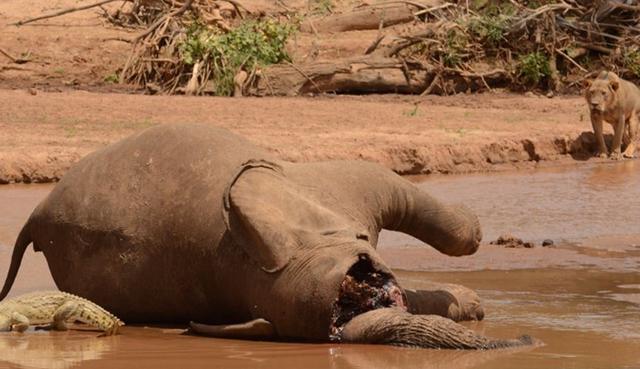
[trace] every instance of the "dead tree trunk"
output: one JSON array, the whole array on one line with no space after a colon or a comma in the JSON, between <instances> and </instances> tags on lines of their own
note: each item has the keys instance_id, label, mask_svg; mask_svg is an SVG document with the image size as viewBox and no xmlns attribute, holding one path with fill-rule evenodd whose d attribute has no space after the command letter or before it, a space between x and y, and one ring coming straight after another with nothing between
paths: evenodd
<instances>
[{"instance_id":1,"label":"dead tree trunk","mask_svg":"<svg viewBox=\"0 0 640 369\"><path fill-rule=\"evenodd\" d=\"M406 23L415 20L414 13L418 8L405 4L398 5L376 6L365 7L348 13L333 15L327 17L306 19L301 25L300 30L307 33L316 32L340 32L356 30L363 30L378 29L382 23L383 28L384 27L402 23Z\"/></svg>"},{"instance_id":2,"label":"dead tree trunk","mask_svg":"<svg viewBox=\"0 0 640 369\"><path fill-rule=\"evenodd\" d=\"M457 70L443 69L421 63L406 61L400 58L388 57L376 54L353 58L312 63L303 65L281 64L270 66L262 70L249 87L245 94L256 96L293 96L314 93L325 93L329 92L354 94L369 93L386 93L419 94L429 89L429 93L439 94L483 90L488 86L497 87L505 85L508 80L508 73L503 70L495 70L480 74L475 74ZM447 82L432 85L436 76L440 76L439 80Z\"/></svg>"}]
</instances>

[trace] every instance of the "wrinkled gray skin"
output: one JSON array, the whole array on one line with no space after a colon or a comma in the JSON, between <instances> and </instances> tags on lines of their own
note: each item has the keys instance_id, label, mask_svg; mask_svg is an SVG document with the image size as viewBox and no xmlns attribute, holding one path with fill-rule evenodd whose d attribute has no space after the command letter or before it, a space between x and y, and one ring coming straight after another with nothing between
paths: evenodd
<instances>
[{"instance_id":1,"label":"wrinkled gray skin","mask_svg":"<svg viewBox=\"0 0 640 369\"><path fill-rule=\"evenodd\" d=\"M220 337L242 337L328 341L332 310L347 271L359 260L365 260L370 269L396 279L375 250L381 228L409 233L448 255L466 255L477 251L481 235L477 218L463 207L445 206L390 171L366 162L342 161L296 164L280 161L241 138L224 130L204 125L166 125L154 127L91 154L75 165L35 210L17 239L8 276L0 300L12 288L25 248L33 241L35 251L43 251L58 288L91 300L130 323L142 322L171 323L202 322L191 326L195 332ZM461 287L444 286L430 291L403 291L401 304L365 313L345 324L342 341L450 348L488 348L521 345L527 340L495 341L482 337L446 318L428 314L438 314L455 319L481 319L483 314L476 295Z\"/></svg>"}]
</instances>

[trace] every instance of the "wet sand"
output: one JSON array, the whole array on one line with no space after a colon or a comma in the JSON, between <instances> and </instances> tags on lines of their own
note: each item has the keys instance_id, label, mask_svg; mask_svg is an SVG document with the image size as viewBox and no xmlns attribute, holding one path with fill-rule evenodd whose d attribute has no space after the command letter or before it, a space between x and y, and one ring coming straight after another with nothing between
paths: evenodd
<instances>
[{"instance_id":1,"label":"wet sand","mask_svg":"<svg viewBox=\"0 0 640 369\"><path fill-rule=\"evenodd\" d=\"M568 171L552 170L457 177L431 177L420 183L421 187L448 202L464 202L479 214L488 241L506 230L528 240L554 239L558 242L555 248L509 249L484 244L477 255L461 258L446 257L410 238L386 231L381 239L380 252L397 271L402 286L418 289L429 281L459 283L475 289L484 300L487 316L483 322L465 323L469 327L490 336L506 338L529 334L545 342L544 346L526 349L477 352L422 350L360 345L302 344L222 340L181 335L181 330L127 326L118 337L96 338L97 333L84 331L11 333L0 335L0 367L39 368L110 367L169 368L179 367L270 368L480 368L639 368L640 364L640 238L637 227L640 193L640 162L630 161L622 163L579 167ZM9 262L11 245L30 212L52 187L48 185L12 185L0 187L0 273L4 273ZM28 250L13 294L53 287L43 256ZM614 211L600 212L604 204Z\"/></svg>"}]
</instances>

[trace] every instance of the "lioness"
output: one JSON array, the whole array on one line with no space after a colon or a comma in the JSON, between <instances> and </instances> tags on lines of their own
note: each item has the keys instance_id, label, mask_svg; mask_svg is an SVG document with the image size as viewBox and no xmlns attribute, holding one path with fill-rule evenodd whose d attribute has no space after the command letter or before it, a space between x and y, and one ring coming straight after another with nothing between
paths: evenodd
<instances>
[{"instance_id":1,"label":"lioness","mask_svg":"<svg viewBox=\"0 0 640 369\"><path fill-rule=\"evenodd\" d=\"M610 158L617 160L623 157L630 158L635 157L636 140L638 129L638 114L640 110L640 90L634 84L619 77L613 72L602 71L595 79L586 82L586 92L585 96L589 106L592 125L597 140L599 157L607 157L608 151L603 136L603 120L612 125L614 130L614 137L612 145ZM626 146L625 152L621 154L621 146L623 139Z\"/></svg>"}]
</instances>

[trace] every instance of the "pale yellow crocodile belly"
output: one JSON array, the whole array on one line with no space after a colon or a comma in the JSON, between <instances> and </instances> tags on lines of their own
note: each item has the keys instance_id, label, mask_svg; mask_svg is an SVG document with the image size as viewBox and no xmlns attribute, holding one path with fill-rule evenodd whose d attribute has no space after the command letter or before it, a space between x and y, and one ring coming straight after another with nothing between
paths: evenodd
<instances>
[{"instance_id":1,"label":"pale yellow crocodile belly","mask_svg":"<svg viewBox=\"0 0 640 369\"><path fill-rule=\"evenodd\" d=\"M31 325L50 325L51 329L66 330L68 322L81 322L103 331L108 335L115 334L124 323L115 316L96 304L86 299L68 293L57 291L46 291L26 294L0 302L0 331L24 331Z\"/></svg>"}]
</instances>

